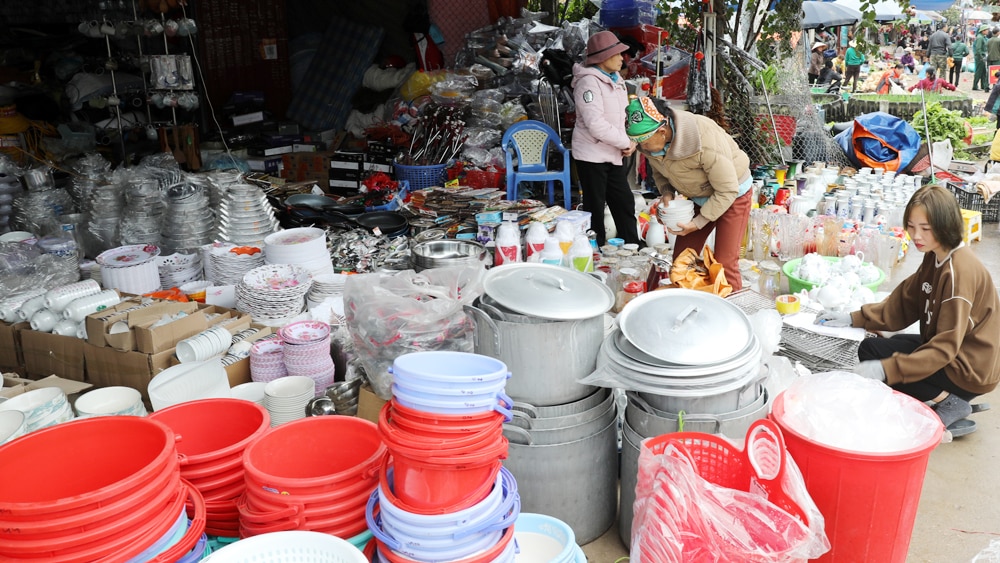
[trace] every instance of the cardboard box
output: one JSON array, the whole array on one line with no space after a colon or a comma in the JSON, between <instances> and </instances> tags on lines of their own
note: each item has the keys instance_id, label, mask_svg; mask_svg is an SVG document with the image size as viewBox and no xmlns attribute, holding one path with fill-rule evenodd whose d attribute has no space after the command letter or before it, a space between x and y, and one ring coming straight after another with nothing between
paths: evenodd
<instances>
[{"instance_id":1,"label":"cardboard box","mask_svg":"<svg viewBox=\"0 0 1000 563\"><path fill-rule=\"evenodd\" d=\"M310 152L294 152L290 154L283 155L283 177L293 181L309 181L316 182L322 188L326 188L330 177L331 159L335 153L331 151L314 151Z\"/></svg>"},{"instance_id":2,"label":"cardboard box","mask_svg":"<svg viewBox=\"0 0 1000 563\"><path fill-rule=\"evenodd\" d=\"M148 401L147 386L154 376L170 366L170 361L174 353L173 349L156 354L147 354L135 351L121 351L108 347L99 347L86 342L84 346L84 355L87 361L89 382L98 387L119 386L130 387L141 391L144 401Z\"/></svg>"},{"instance_id":3,"label":"cardboard box","mask_svg":"<svg viewBox=\"0 0 1000 563\"><path fill-rule=\"evenodd\" d=\"M11 398L28 391L50 387L58 387L66 394L71 403L75 401L78 394L93 387L91 384L64 379L54 375L36 381L32 380L6 376L3 377L3 387L0 391L0 397Z\"/></svg>"},{"instance_id":4,"label":"cardboard box","mask_svg":"<svg viewBox=\"0 0 1000 563\"><path fill-rule=\"evenodd\" d=\"M252 381L249 356L225 367L229 382L230 387L234 387L238 385ZM247 342L253 342L270 335L275 330L270 327L262 325L251 325L259 331L245 340Z\"/></svg>"},{"instance_id":5,"label":"cardboard box","mask_svg":"<svg viewBox=\"0 0 1000 563\"><path fill-rule=\"evenodd\" d=\"M387 401L381 398L374 393L370 386L366 384L360 388L359 392L358 403L357 417L373 422L378 424L379 414L383 406Z\"/></svg>"},{"instance_id":6,"label":"cardboard box","mask_svg":"<svg viewBox=\"0 0 1000 563\"><path fill-rule=\"evenodd\" d=\"M29 328L29 323L25 323L9 324L0 322L0 371L15 372L23 375L25 373L24 368L24 361L20 338L20 331Z\"/></svg>"},{"instance_id":7,"label":"cardboard box","mask_svg":"<svg viewBox=\"0 0 1000 563\"><path fill-rule=\"evenodd\" d=\"M129 312L152 306L155 302L142 303L141 297L132 296L124 299L118 305L87 316L84 321L88 337L86 341L96 346L110 346L106 339L110 325L120 320L126 320Z\"/></svg>"},{"instance_id":8,"label":"cardboard box","mask_svg":"<svg viewBox=\"0 0 1000 563\"><path fill-rule=\"evenodd\" d=\"M20 330L21 340L21 346L23 354L26 374L30 379L38 379L53 375L79 382L87 381L87 376L83 351L85 342L78 338L29 330Z\"/></svg>"},{"instance_id":9,"label":"cardboard box","mask_svg":"<svg viewBox=\"0 0 1000 563\"><path fill-rule=\"evenodd\" d=\"M133 327L136 343L135 350L149 354L155 354L175 348L179 341L204 331L209 327L209 323L204 312L198 309L198 302L176 303L189 315L152 329L152 327L164 314L176 314L177 311L166 313L159 308L151 308L130 314L128 323Z\"/></svg>"}]
</instances>

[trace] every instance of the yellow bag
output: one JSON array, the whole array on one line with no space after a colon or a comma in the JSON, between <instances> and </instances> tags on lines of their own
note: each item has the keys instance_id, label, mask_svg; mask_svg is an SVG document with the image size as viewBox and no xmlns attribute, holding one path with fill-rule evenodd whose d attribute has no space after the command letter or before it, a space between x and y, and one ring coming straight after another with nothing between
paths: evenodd
<instances>
[{"instance_id":1,"label":"yellow bag","mask_svg":"<svg viewBox=\"0 0 1000 563\"><path fill-rule=\"evenodd\" d=\"M953 68L954 64L954 60L952 57L948 57L947 60L947 68Z\"/></svg>"},{"instance_id":2,"label":"yellow bag","mask_svg":"<svg viewBox=\"0 0 1000 563\"><path fill-rule=\"evenodd\" d=\"M705 246L703 250L703 257L699 257L693 249L689 248L684 250L673 262L670 273L670 281L677 287L711 292L723 298L732 293L732 285L727 281L723 265L716 261L710 247Z\"/></svg>"},{"instance_id":3,"label":"yellow bag","mask_svg":"<svg viewBox=\"0 0 1000 563\"><path fill-rule=\"evenodd\" d=\"M1000 161L1000 129L998 129L995 135L991 145L990 154L990 161Z\"/></svg>"}]
</instances>

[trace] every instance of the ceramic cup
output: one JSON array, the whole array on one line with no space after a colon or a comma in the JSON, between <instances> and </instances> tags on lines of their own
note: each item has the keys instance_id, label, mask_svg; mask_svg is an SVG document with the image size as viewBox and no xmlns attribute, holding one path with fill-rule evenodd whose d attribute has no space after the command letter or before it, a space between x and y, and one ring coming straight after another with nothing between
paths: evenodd
<instances>
[{"instance_id":1,"label":"ceramic cup","mask_svg":"<svg viewBox=\"0 0 1000 563\"><path fill-rule=\"evenodd\" d=\"M22 305L18 313L20 320L27 321L37 312L45 306L45 295L39 295L28 300Z\"/></svg>"},{"instance_id":2,"label":"ceramic cup","mask_svg":"<svg viewBox=\"0 0 1000 563\"><path fill-rule=\"evenodd\" d=\"M79 326L78 323L68 319L63 319L56 323L52 329L52 333L63 336L71 336L76 337Z\"/></svg>"},{"instance_id":3,"label":"ceramic cup","mask_svg":"<svg viewBox=\"0 0 1000 563\"><path fill-rule=\"evenodd\" d=\"M97 294L101 291L100 284L95 280L90 279L62 286L49 290L45 295L45 306L54 312L61 313L69 303L77 299L91 295Z\"/></svg>"},{"instance_id":4,"label":"ceramic cup","mask_svg":"<svg viewBox=\"0 0 1000 563\"><path fill-rule=\"evenodd\" d=\"M31 329L40 332L50 332L60 320L60 316L56 313L47 308L43 308L38 311L31 317L30 321Z\"/></svg>"},{"instance_id":5,"label":"ceramic cup","mask_svg":"<svg viewBox=\"0 0 1000 563\"><path fill-rule=\"evenodd\" d=\"M106 290L99 293L78 299L72 302L64 309L63 314L64 318L70 319L76 322L81 323L86 316L112 306L116 305L121 301L118 292L114 290Z\"/></svg>"}]
</instances>

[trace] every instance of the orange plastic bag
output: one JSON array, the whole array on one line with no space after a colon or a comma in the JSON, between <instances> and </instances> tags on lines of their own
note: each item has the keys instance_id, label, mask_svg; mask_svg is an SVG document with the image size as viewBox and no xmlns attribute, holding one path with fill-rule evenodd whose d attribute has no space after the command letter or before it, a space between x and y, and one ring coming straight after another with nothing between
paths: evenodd
<instances>
[{"instance_id":1,"label":"orange plastic bag","mask_svg":"<svg viewBox=\"0 0 1000 563\"><path fill-rule=\"evenodd\" d=\"M726 277L723 265L716 260L710 247L705 246L703 250L703 257L699 257L692 248L685 249L674 261L670 273L670 280L674 286L684 288L711 292L723 298L727 297L732 291L732 287Z\"/></svg>"}]
</instances>

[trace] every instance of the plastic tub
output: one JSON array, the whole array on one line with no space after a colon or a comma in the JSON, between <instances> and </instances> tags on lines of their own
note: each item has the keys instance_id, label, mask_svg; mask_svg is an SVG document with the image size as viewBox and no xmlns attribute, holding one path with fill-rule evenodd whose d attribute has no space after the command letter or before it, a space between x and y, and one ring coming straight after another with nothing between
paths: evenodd
<instances>
[{"instance_id":1,"label":"plastic tub","mask_svg":"<svg viewBox=\"0 0 1000 563\"><path fill-rule=\"evenodd\" d=\"M514 540L514 528L510 527L503 534L500 540L492 547L484 551L459 560L454 560L450 563L490 563L513 562L513 553L516 549ZM379 559L388 563L416 563L414 560L394 551L377 538Z\"/></svg>"},{"instance_id":2,"label":"plastic tub","mask_svg":"<svg viewBox=\"0 0 1000 563\"><path fill-rule=\"evenodd\" d=\"M464 502L470 494L492 486L501 460L507 457L508 440L502 437L491 445L462 454L439 457L436 452L406 450L405 453L398 448L390 450L394 461L394 491L397 497L409 505L424 508L434 508ZM468 504L476 503L483 498L484 494L480 494Z\"/></svg>"},{"instance_id":3,"label":"plastic tub","mask_svg":"<svg viewBox=\"0 0 1000 563\"><path fill-rule=\"evenodd\" d=\"M149 418L163 422L175 432L177 449L181 460L182 472L187 465L198 465L201 471L208 467L201 465L218 460L224 461L222 467L230 467L235 456L241 455L248 445L271 427L269 413L261 406L254 403L237 399L204 399L175 405L150 414Z\"/></svg>"},{"instance_id":4,"label":"plastic tub","mask_svg":"<svg viewBox=\"0 0 1000 563\"><path fill-rule=\"evenodd\" d=\"M775 397L770 416L781 429L788 452L801 470L808 492L825 519L825 530L831 544L831 550L815 561L823 562L846 561L876 561L884 563L904 563L906 559L924 479L931 452L940 442L943 426L923 445L909 450L891 453L854 452L820 444L785 425L784 392Z\"/></svg>"},{"instance_id":5,"label":"plastic tub","mask_svg":"<svg viewBox=\"0 0 1000 563\"><path fill-rule=\"evenodd\" d=\"M243 563L250 560L260 563L279 563L289 561L322 561L326 563L369 563L362 552L347 540L316 532L302 531L286 531L249 538L227 545L216 551L202 561L209 563Z\"/></svg>"},{"instance_id":6,"label":"plastic tub","mask_svg":"<svg viewBox=\"0 0 1000 563\"><path fill-rule=\"evenodd\" d=\"M484 396L495 396L499 392L504 390L506 383L506 379L500 379L495 381L476 383L470 383L464 386L451 382L446 383L433 381L410 376L405 376L397 372L392 379L394 384L413 393L431 396L440 396L445 399L449 399L453 397L463 397L474 398Z\"/></svg>"},{"instance_id":7,"label":"plastic tub","mask_svg":"<svg viewBox=\"0 0 1000 563\"><path fill-rule=\"evenodd\" d=\"M503 362L492 357L471 353L448 351L430 351L405 354L397 357L388 371L395 377L401 377L411 380L420 380L453 388L462 389L482 383L489 384L510 379L510 374Z\"/></svg>"},{"instance_id":8,"label":"plastic tub","mask_svg":"<svg viewBox=\"0 0 1000 563\"><path fill-rule=\"evenodd\" d=\"M343 487L374 476L387 453L375 424L359 418L342 416L326 416L299 419L271 429L247 448L244 454L244 466L249 482L294 494L315 494L329 491L331 486ZM331 450L338 455L330 455Z\"/></svg>"},{"instance_id":9,"label":"plastic tub","mask_svg":"<svg viewBox=\"0 0 1000 563\"><path fill-rule=\"evenodd\" d=\"M784 275L788 278L789 293L797 293L803 290L809 291L818 285L801 279L792 274L802 260L801 258L796 258L785 263L782 268ZM885 281L886 275L884 271L879 268L880 276L876 281L868 284L862 284L866 287L870 289L874 292L878 291L878 287ZM824 256L824 259L832 263L840 262L840 257L834 257Z\"/></svg>"},{"instance_id":10,"label":"plastic tub","mask_svg":"<svg viewBox=\"0 0 1000 563\"><path fill-rule=\"evenodd\" d=\"M393 416L406 423L412 423L418 425L436 426L438 432L449 434L455 433L474 432L481 430L484 425L492 424L494 420L501 419L505 422L510 422L513 414L507 415L495 410L474 413L454 414L445 414L429 412L409 407L391 398L389 402L392 406Z\"/></svg>"},{"instance_id":11,"label":"plastic tub","mask_svg":"<svg viewBox=\"0 0 1000 563\"><path fill-rule=\"evenodd\" d=\"M442 437L438 435L428 435L418 431L415 432L395 424L395 418L390 418L392 409L391 405L387 402L380 411L378 426L381 435L390 451L394 445L404 448L422 448L431 449L439 455L444 456L453 451L463 452L470 447L484 446L501 438L503 425L502 419L496 418L494 423L480 431Z\"/></svg>"},{"instance_id":12,"label":"plastic tub","mask_svg":"<svg viewBox=\"0 0 1000 563\"><path fill-rule=\"evenodd\" d=\"M558 563L573 563L576 559L576 553L579 548L575 542L575 536L571 528L564 522L556 518L540 514L528 513L521 513L515 524L515 540L521 549L517 559L523 560L527 563L537 562Z\"/></svg>"}]
</instances>

